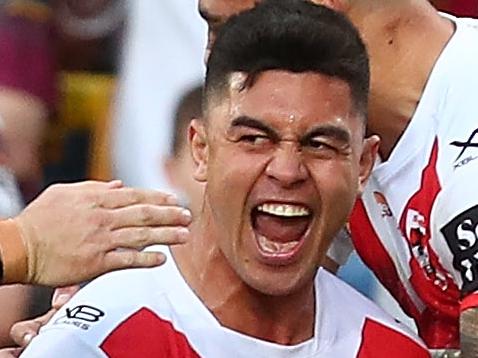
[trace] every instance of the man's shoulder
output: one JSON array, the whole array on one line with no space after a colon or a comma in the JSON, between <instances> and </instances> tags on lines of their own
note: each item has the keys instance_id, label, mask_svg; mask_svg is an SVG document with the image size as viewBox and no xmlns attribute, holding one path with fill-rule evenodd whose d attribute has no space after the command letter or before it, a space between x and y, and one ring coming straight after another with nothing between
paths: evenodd
<instances>
[{"instance_id":1,"label":"man's shoulder","mask_svg":"<svg viewBox=\"0 0 478 358\"><path fill-rule=\"evenodd\" d=\"M105 274L88 283L80 291L74 298L75 301L87 301L94 302L99 305L114 307L118 307L133 302L140 301L146 303L150 300L154 300L154 296L169 291L168 285L172 283L171 280L164 280L163 277L169 276L163 271L167 271L167 267L158 267L150 269L129 269L116 271Z\"/></svg>"},{"instance_id":2,"label":"man's shoulder","mask_svg":"<svg viewBox=\"0 0 478 358\"><path fill-rule=\"evenodd\" d=\"M464 52L470 54L478 54L478 19L470 18L459 18L449 15L444 16L448 18L454 23L455 30L451 38L441 56L448 56L451 61L452 59L451 65L453 62L460 63L476 63L477 59L472 56L463 56ZM463 71L474 70L471 68L456 68Z\"/></svg>"},{"instance_id":3,"label":"man's shoulder","mask_svg":"<svg viewBox=\"0 0 478 358\"><path fill-rule=\"evenodd\" d=\"M178 295L175 287L180 281L171 270L172 262L159 267L150 269L130 269L117 271L102 275L85 286L56 314L43 331L54 330L67 330L87 341L97 344L101 342L122 323L131 319L136 322L140 318L148 317L149 314L158 315L157 311L158 304L163 308L163 314L174 310L173 301L178 299L170 297L171 292ZM144 315L147 311L148 315Z\"/></svg>"},{"instance_id":4,"label":"man's shoulder","mask_svg":"<svg viewBox=\"0 0 478 358\"><path fill-rule=\"evenodd\" d=\"M155 311L155 303L163 306L165 311L170 309L172 300L162 294L170 289L160 284L161 280L156 278L161 267L153 269L138 269L118 271L104 275L94 280L77 293L71 300L56 313L46 326L42 328L39 335L32 342L25 353L27 357L47 356L56 357L65 355L73 357L106 357L108 352L102 347L109 337L126 325L128 329L134 326L134 332L140 336L147 331L153 321L158 315Z\"/></svg>"},{"instance_id":5,"label":"man's shoulder","mask_svg":"<svg viewBox=\"0 0 478 358\"><path fill-rule=\"evenodd\" d=\"M448 124L450 120L449 117L455 114L461 117L469 111L476 109L476 92L478 77L478 20L461 18L450 17L455 24L455 32L444 48L434 66L429 79L426 85L425 96L421 98L421 102L432 105L431 110L437 113ZM465 118L460 118L462 124Z\"/></svg>"},{"instance_id":6,"label":"man's shoulder","mask_svg":"<svg viewBox=\"0 0 478 358\"><path fill-rule=\"evenodd\" d=\"M90 302L106 308L119 309L120 307L129 306L137 302L143 305L147 305L157 300L157 297L174 291L175 287L180 284L182 279L168 250L160 250L166 255L167 260L163 265L153 268L143 268L127 269L110 272L100 276L87 284L75 296L71 302L77 303Z\"/></svg>"},{"instance_id":7,"label":"man's shoulder","mask_svg":"<svg viewBox=\"0 0 478 358\"><path fill-rule=\"evenodd\" d=\"M335 307L341 307L338 309L343 310L345 315L350 317L350 313L354 313L354 315L363 316L365 315L374 316L394 322L393 318L389 315L381 308L347 283L324 269L321 269L318 276L318 288L326 291L323 296L326 296L322 299L329 301L332 301L336 303Z\"/></svg>"},{"instance_id":8,"label":"man's shoulder","mask_svg":"<svg viewBox=\"0 0 478 358\"><path fill-rule=\"evenodd\" d=\"M210 322L204 323L204 315L199 304L194 301L171 257L167 255L169 259L165 265L152 269L133 269L114 272L99 277L80 290L50 321L41 331L39 336L33 341L28 353L35 355L45 349L45 345L52 347L45 352L52 353L63 352L64 346L75 344L80 351L77 356L85 357L122 356L126 352L134 357L143 356L198 357L187 338L196 326L200 326L199 331ZM95 352L88 356L87 352ZM177 353L172 354L171 348Z\"/></svg>"},{"instance_id":9,"label":"man's shoulder","mask_svg":"<svg viewBox=\"0 0 478 358\"><path fill-rule=\"evenodd\" d=\"M55 329L72 330L87 338L92 337L98 337L98 339L140 309L149 306L154 300L155 294L160 294L161 290L152 280L153 274L152 270L140 269L124 270L107 274L95 279L83 288L58 312L44 329L45 331Z\"/></svg>"},{"instance_id":10,"label":"man's shoulder","mask_svg":"<svg viewBox=\"0 0 478 358\"><path fill-rule=\"evenodd\" d=\"M396 352L404 357L428 357L428 354L423 343L418 337L410 328L387 313L384 310L343 281L323 269L318 276L318 289L325 288L326 292L322 295L323 304L332 307L331 311L328 315L333 319L338 331L342 335L347 335L353 332L359 332L355 335L361 340L359 350L366 356L366 352L378 352L386 347L392 352ZM406 351L410 351L410 355L403 355Z\"/></svg>"}]
</instances>

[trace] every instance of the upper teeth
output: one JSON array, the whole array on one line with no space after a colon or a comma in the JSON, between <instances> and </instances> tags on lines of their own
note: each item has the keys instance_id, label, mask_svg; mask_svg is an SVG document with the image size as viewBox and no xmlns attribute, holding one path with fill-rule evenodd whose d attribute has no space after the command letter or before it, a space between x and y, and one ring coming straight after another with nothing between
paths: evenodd
<instances>
[{"instance_id":1,"label":"upper teeth","mask_svg":"<svg viewBox=\"0 0 478 358\"><path fill-rule=\"evenodd\" d=\"M258 211L273 215L285 217L300 217L307 216L311 213L307 207L299 205L283 204L262 204L257 207Z\"/></svg>"}]
</instances>

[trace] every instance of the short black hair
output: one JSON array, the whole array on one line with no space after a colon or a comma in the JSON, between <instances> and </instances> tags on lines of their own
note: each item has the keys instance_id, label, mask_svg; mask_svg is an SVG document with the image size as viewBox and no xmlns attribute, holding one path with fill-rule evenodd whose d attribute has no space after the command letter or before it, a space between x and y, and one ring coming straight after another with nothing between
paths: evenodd
<instances>
[{"instance_id":1,"label":"short black hair","mask_svg":"<svg viewBox=\"0 0 478 358\"><path fill-rule=\"evenodd\" d=\"M181 150L187 141L187 129L192 119L199 119L202 115L202 93L203 87L201 83L185 91L185 93L181 96L175 109L171 150L171 154L175 156L179 155Z\"/></svg>"},{"instance_id":2,"label":"short black hair","mask_svg":"<svg viewBox=\"0 0 478 358\"><path fill-rule=\"evenodd\" d=\"M254 8L232 17L221 27L214 45L213 45L207 66L205 89L205 106L209 102L210 96L218 90L222 91L228 88L230 75L235 72L244 72L248 79L244 85L248 86L252 84L256 75L267 70L284 70L292 72L315 72L342 79L349 84L356 109L366 118L370 80L368 54L358 32L345 16L324 6L314 4L305 0L265 0Z\"/></svg>"}]
</instances>

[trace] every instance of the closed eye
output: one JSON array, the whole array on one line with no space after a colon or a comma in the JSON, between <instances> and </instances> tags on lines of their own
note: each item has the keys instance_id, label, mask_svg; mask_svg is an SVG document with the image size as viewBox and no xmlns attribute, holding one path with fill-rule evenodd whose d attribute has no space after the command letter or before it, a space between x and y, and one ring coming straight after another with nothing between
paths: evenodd
<instances>
[{"instance_id":1,"label":"closed eye","mask_svg":"<svg viewBox=\"0 0 478 358\"><path fill-rule=\"evenodd\" d=\"M277 133L263 122L257 119L242 115L236 118L231 122L231 126L228 131L228 135L231 140L245 145L252 149L251 146L264 146L278 141L279 137Z\"/></svg>"},{"instance_id":2,"label":"closed eye","mask_svg":"<svg viewBox=\"0 0 478 358\"><path fill-rule=\"evenodd\" d=\"M269 138L265 135L256 135L249 134L245 135L242 135L239 139L239 141L244 142L255 145L260 145L265 144L269 142Z\"/></svg>"},{"instance_id":3,"label":"closed eye","mask_svg":"<svg viewBox=\"0 0 478 358\"><path fill-rule=\"evenodd\" d=\"M304 144L308 147L315 150L324 149L336 150L336 148L331 144L326 142L326 141L318 139L310 139Z\"/></svg>"},{"instance_id":4,"label":"closed eye","mask_svg":"<svg viewBox=\"0 0 478 358\"><path fill-rule=\"evenodd\" d=\"M339 154L346 155L350 154L350 134L346 129L332 125L321 125L312 130L300 140L301 147L306 150L309 150L314 153L332 155Z\"/></svg>"}]
</instances>

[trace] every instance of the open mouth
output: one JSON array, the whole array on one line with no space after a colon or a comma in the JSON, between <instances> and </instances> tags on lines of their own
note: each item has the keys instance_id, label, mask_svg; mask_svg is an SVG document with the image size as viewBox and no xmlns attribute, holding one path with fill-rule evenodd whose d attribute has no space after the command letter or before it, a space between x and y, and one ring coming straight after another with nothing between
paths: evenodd
<instances>
[{"instance_id":1,"label":"open mouth","mask_svg":"<svg viewBox=\"0 0 478 358\"><path fill-rule=\"evenodd\" d=\"M255 232L257 246L262 257L269 261L272 260L278 264L286 264L296 256L303 245L305 236L312 221L312 210L305 205L285 203L264 203L255 207L252 211L252 225Z\"/></svg>"}]
</instances>

